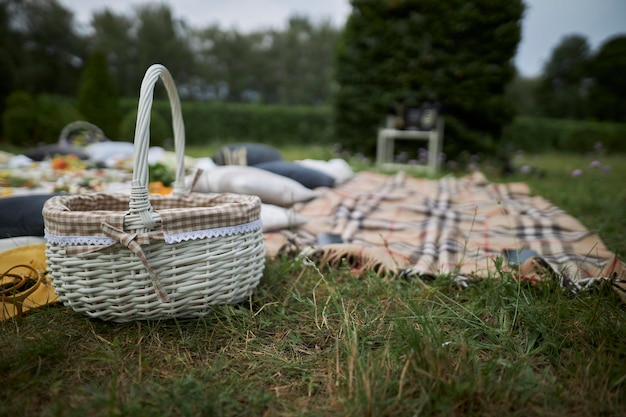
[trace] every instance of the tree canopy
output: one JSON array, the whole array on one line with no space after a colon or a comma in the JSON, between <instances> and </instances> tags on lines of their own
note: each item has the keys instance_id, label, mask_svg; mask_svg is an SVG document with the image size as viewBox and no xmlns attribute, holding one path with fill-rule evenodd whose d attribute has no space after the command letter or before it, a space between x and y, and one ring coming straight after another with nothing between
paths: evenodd
<instances>
[{"instance_id":1,"label":"tree canopy","mask_svg":"<svg viewBox=\"0 0 626 417\"><path fill-rule=\"evenodd\" d=\"M13 90L73 96L77 92L79 76L89 55L96 50L102 51L120 96L136 97L143 73L153 62L166 65L176 80L183 99L294 104L324 105L328 103L332 86L333 52L340 30L327 21L313 22L306 16L293 15L284 30L269 29L245 33L224 29L214 25L201 28L190 27L184 20L176 17L168 5L145 3L138 6L129 14L119 14L106 7L94 14L88 27L80 28L74 18L74 13L55 0L1 0L0 5L1 38L0 61L6 75L0 93L7 95Z\"/></svg>"},{"instance_id":2,"label":"tree canopy","mask_svg":"<svg viewBox=\"0 0 626 417\"><path fill-rule=\"evenodd\" d=\"M537 93L537 97L543 114L550 117L561 118L582 118L585 112L585 99L588 92L588 67L591 55L589 43L584 36L575 34L564 37L558 45L554 48L550 57L544 66L543 72Z\"/></svg>"},{"instance_id":3,"label":"tree canopy","mask_svg":"<svg viewBox=\"0 0 626 417\"><path fill-rule=\"evenodd\" d=\"M626 70L626 35L619 35L609 38L600 45L596 51L592 51L586 36L575 34L566 36L554 47L539 79L536 94L536 105L539 109L539 114L545 117L585 120L615 121L620 122L626 121L626 106L623 99L626 94L626 85L623 74Z\"/></svg>"},{"instance_id":4,"label":"tree canopy","mask_svg":"<svg viewBox=\"0 0 626 417\"><path fill-rule=\"evenodd\" d=\"M174 15L170 6L146 2L126 14L115 13L107 7L93 14L90 24L81 27L72 12L57 0L0 0L0 112L13 92L23 91L32 95L47 94L77 97L81 76L93 51L100 51L120 97L136 97L144 71L154 62L164 63L173 74L182 99L293 105L333 105L336 139L354 149L372 153L376 128L382 123L389 106L401 99L408 107L425 102L439 103L446 118L446 152L453 154L463 151L494 151L502 126L510 121L515 109L537 116L623 121L626 113L623 109L624 35L610 39L593 52L584 36L570 35L556 46L539 80L511 80L515 71L512 61L520 39L520 25L525 8L521 0L351 0L352 12L345 27L336 28L327 21L314 21L303 15L292 15L283 29L266 29L245 33L217 26L193 27Z\"/></svg>"},{"instance_id":5,"label":"tree canopy","mask_svg":"<svg viewBox=\"0 0 626 417\"><path fill-rule=\"evenodd\" d=\"M589 98L590 99L591 113L597 120L608 120L622 122L626 122L626 76L626 35L620 35L611 38L601 45L599 51L591 60L589 67L589 75L592 81Z\"/></svg>"},{"instance_id":6,"label":"tree canopy","mask_svg":"<svg viewBox=\"0 0 626 417\"><path fill-rule=\"evenodd\" d=\"M44 92L55 92L72 96L76 90L75 80L79 76L87 45L74 24L73 13L54 0L6 0L1 2L2 15L6 21L2 22L4 27L3 42L8 48L8 56L14 68L20 68L16 73L15 87L31 93Z\"/></svg>"},{"instance_id":7,"label":"tree canopy","mask_svg":"<svg viewBox=\"0 0 626 417\"><path fill-rule=\"evenodd\" d=\"M524 8L521 1L501 0L453 0L444 2L432 0L352 0L353 9L339 44L336 70L338 87L335 103L337 136L345 140L354 148L362 147L364 152L371 153L376 143L370 139L368 149L363 147L363 138L373 138L388 109L395 101L402 100L412 106L419 106L423 101L440 103L446 119L446 139L444 146L447 152L456 154L464 150L475 151L493 151L502 126L512 119L513 114L505 99L505 87L515 73L512 63L520 37L520 24Z\"/></svg>"}]
</instances>

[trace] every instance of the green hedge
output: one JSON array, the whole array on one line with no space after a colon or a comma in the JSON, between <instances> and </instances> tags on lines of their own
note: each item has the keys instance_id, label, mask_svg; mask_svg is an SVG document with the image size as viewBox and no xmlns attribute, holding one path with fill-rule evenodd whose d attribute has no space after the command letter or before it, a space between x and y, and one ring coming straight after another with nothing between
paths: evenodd
<instances>
[{"instance_id":1,"label":"green hedge","mask_svg":"<svg viewBox=\"0 0 626 417\"><path fill-rule=\"evenodd\" d=\"M242 142L254 142L277 146L299 144L312 144L329 145L335 142L342 143L341 138L335 138L332 129L332 111L331 107L303 106L283 106L206 102L182 102L187 144L196 146ZM509 150L521 149L528 152L562 151L578 153L585 153L594 150L596 143L601 143L604 150L613 153L626 154L626 124L527 117L518 117L503 130L502 144ZM22 146L31 146L41 143L55 143L61 130L68 123L82 118L75 108L71 99L41 95L34 98L26 93L17 93L7 102L8 106L3 116L5 131L4 137L11 143ZM168 100L156 99L153 105L153 121L152 125L153 145L162 145L171 135L171 112ZM109 139L133 141L137 99L121 99L120 108L125 117L120 130L120 137Z\"/></svg>"},{"instance_id":2,"label":"green hedge","mask_svg":"<svg viewBox=\"0 0 626 417\"><path fill-rule=\"evenodd\" d=\"M72 100L65 97L45 94L34 96L24 91L15 91L6 99L6 111L2 114L3 134L3 139L13 145L23 147L32 147L42 144L56 143L64 126L69 123L83 118L74 105Z\"/></svg>"},{"instance_id":3,"label":"green hedge","mask_svg":"<svg viewBox=\"0 0 626 417\"><path fill-rule=\"evenodd\" d=\"M583 121L528 117L518 117L503 130L503 141L509 147L515 149L521 149L528 152L537 153L548 151L563 151L577 153L584 153L594 150L596 143L600 143L605 151L613 153L626 153L626 124L616 123Z\"/></svg>"},{"instance_id":4,"label":"green hedge","mask_svg":"<svg viewBox=\"0 0 626 417\"><path fill-rule=\"evenodd\" d=\"M202 145L216 143L254 142L277 146L296 143L309 144L332 144L331 111L330 107L284 106L249 104L239 104L208 102L182 102L182 109L186 135L186 143L190 145ZM171 112L168 100L154 100L153 110L158 112L171 125ZM122 113L126 114L137 109L137 100L126 99L121 102Z\"/></svg>"},{"instance_id":5,"label":"green hedge","mask_svg":"<svg viewBox=\"0 0 626 417\"><path fill-rule=\"evenodd\" d=\"M157 146L172 145L167 143L168 139L172 139L172 127L169 119L165 119L158 110L153 108L151 113L150 134L150 146ZM119 136L114 140L127 141L132 142L134 139L137 117L137 109L136 107L126 112L121 121L119 128Z\"/></svg>"}]
</instances>

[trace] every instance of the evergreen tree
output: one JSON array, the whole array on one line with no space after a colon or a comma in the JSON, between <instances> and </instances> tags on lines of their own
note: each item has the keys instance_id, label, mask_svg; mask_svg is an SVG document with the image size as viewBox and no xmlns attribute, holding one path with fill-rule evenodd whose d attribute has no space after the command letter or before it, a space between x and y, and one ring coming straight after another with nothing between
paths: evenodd
<instances>
[{"instance_id":1,"label":"evergreen tree","mask_svg":"<svg viewBox=\"0 0 626 417\"><path fill-rule=\"evenodd\" d=\"M371 154L375 148L376 130L382 123L390 105L402 98L406 104L418 106L424 102L439 102L446 119L444 150L454 156L464 150L472 152L481 151L494 152L502 127L513 118L512 108L505 100L504 89L515 73L512 63L521 35L520 23L524 8L521 0L451 0L444 2L436 0L351 0L352 11L340 40L337 52L336 79L339 87L335 97L335 134L346 147Z\"/></svg>"},{"instance_id":2,"label":"evergreen tree","mask_svg":"<svg viewBox=\"0 0 626 417\"><path fill-rule=\"evenodd\" d=\"M78 108L85 120L101 128L108 138L117 138L121 117L119 107L117 91L113 80L109 73L105 56L99 51L95 51L88 60L82 74L78 95Z\"/></svg>"}]
</instances>

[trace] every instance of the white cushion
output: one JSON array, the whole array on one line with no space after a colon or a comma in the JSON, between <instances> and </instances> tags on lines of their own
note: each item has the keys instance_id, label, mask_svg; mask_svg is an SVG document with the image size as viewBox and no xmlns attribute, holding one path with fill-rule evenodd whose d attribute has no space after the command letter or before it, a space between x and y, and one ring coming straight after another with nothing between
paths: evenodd
<instances>
[{"instance_id":1,"label":"white cushion","mask_svg":"<svg viewBox=\"0 0 626 417\"><path fill-rule=\"evenodd\" d=\"M263 203L286 207L298 202L307 201L316 197L316 193L294 180L262 169L248 166L227 165L229 166L219 166L202 172L191 192L234 193L259 196ZM193 175L188 178L187 189L191 186Z\"/></svg>"},{"instance_id":2,"label":"white cushion","mask_svg":"<svg viewBox=\"0 0 626 417\"><path fill-rule=\"evenodd\" d=\"M214 169L217 165L215 163L212 158L207 157L203 157L201 158L197 158L195 161L195 166L192 168L199 169L205 171L210 169Z\"/></svg>"},{"instance_id":3,"label":"white cushion","mask_svg":"<svg viewBox=\"0 0 626 417\"><path fill-rule=\"evenodd\" d=\"M268 232L297 227L307 222L306 219L291 209L263 203L261 207L261 212L262 228L263 232Z\"/></svg>"},{"instance_id":4,"label":"white cushion","mask_svg":"<svg viewBox=\"0 0 626 417\"><path fill-rule=\"evenodd\" d=\"M134 144L130 142L114 141L107 141L103 142L96 142L85 147L84 150L91 160L104 163L109 163L111 164L106 166L113 166L115 161L121 159L132 158L134 154Z\"/></svg>"}]
</instances>

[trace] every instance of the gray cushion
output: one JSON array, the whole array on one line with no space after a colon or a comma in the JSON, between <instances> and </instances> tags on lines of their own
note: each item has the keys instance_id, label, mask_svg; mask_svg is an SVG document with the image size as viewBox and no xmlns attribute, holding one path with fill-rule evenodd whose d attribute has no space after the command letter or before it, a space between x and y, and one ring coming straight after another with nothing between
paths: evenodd
<instances>
[{"instance_id":1,"label":"gray cushion","mask_svg":"<svg viewBox=\"0 0 626 417\"><path fill-rule=\"evenodd\" d=\"M219 151L214 154L213 159L217 165L240 165L251 166L266 162L279 161L283 159L282 155L278 149L264 144L248 143L241 143L222 147Z\"/></svg>"},{"instance_id":2,"label":"gray cushion","mask_svg":"<svg viewBox=\"0 0 626 417\"><path fill-rule=\"evenodd\" d=\"M313 189L319 187L333 187L335 183L335 179L327 174L315 169L303 166L303 165L287 161L272 161L258 164L253 166L293 179L308 188Z\"/></svg>"},{"instance_id":3,"label":"gray cushion","mask_svg":"<svg viewBox=\"0 0 626 417\"><path fill-rule=\"evenodd\" d=\"M44 236L44 222L42 212L43 207L46 201L51 197L58 194L39 194L37 195L31 195L7 197L0 199L0 238L5 238L23 236Z\"/></svg>"},{"instance_id":4,"label":"gray cushion","mask_svg":"<svg viewBox=\"0 0 626 417\"><path fill-rule=\"evenodd\" d=\"M48 145L42 145L36 148L29 150L23 154L34 161L41 161L45 159L50 159L57 155L64 155L73 154L80 158L84 160L90 158L83 149L74 147L69 145L53 144Z\"/></svg>"}]
</instances>

